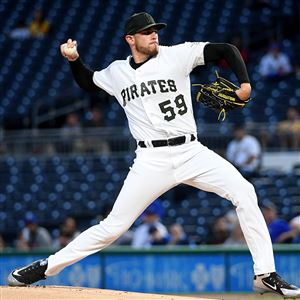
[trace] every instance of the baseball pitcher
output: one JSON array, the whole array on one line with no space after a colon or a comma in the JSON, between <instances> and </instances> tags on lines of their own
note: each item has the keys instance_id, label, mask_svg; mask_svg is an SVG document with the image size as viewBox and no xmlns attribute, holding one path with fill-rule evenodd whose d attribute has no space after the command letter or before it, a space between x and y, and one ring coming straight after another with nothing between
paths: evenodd
<instances>
[{"instance_id":1,"label":"baseball pitcher","mask_svg":"<svg viewBox=\"0 0 300 300\"><path fill-rule=\"evenodd\" d=\"M131 50L131 55L124 60L113 61L105 70L93 71L86 67L79 55L76 41L70 39L61 46L61 53L68 60L75 79L79 86L86 91L97 91L101 89L115 97L124 110L128 120L130 130L137 143L136 157L111 211L107 218L82 233L64 248L49 257L12 271L8 278L8 284L14 286L24 286L57 274L66 267L106 247L127 231L140 214L159 196L179 184L185 184L209 192L213 192L230 201L235 206L241 227L254 261L254 289L260 293L273 292L286 297L294 298L300 296L300 289L284 281L275 271L273 252L270 236L265 221L259 208L254 188L230 163L197 141L197 130L192 107L190 73L197 66L225 59L238 79L240 85L233 92L229 84L224 80L215 83L204 95L211 93L214 97L241 102L249 100L251 91L250 83L245 65L236 47L227 43L187 42L172 46L159 46L158 31L166 27L165 23L156 23L150 14L142 12L133 15L127 20L124 30L124 38Z\"/></svg>"}]
</instances>

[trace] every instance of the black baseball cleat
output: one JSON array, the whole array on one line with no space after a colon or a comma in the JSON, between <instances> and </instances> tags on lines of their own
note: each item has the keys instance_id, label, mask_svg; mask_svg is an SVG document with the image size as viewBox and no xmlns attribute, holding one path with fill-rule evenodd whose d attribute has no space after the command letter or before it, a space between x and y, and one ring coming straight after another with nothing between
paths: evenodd
<instances>
[{"instance_id":1,"label":"black baseball cleat","mask_svg":"<svg viewBox=\"0 0 300 300\"><path fill-rule=\"evenodd\" d=\"M261 275L255 275L254 278L253 287L254 291L258 292L262 294L267 293L275 293L280 295L284 298L290 298L294 299L296 298L300 298L300 289L297 287L288 283L281 278L276 272L272 272L274 273L269 273Z\"/></svg>"},{"instance_id":2,"label":"black baseball cleat","mask_svg":"<svg viewBox=\"0 0 300 300\"><path fill-rule=\"evenodd\" d=\"M16 269L10 273L7 279L8 285L11 286L26 286L36 282L40 280L46 279L45 271L46 271L48 264L48 260L46 259L43 259L36 261L27 266L17 269Z\"/></svg>"}]
</instances>

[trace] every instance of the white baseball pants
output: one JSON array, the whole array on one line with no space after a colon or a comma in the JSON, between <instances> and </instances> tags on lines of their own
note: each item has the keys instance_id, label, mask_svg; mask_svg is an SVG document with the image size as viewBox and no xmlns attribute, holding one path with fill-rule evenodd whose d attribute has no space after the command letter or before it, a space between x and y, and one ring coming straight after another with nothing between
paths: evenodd
<instances>
[{"instance_id":1,"label":"white baseball pants","mask_svg":"<svg viewBox=\"0 0 300 300\"><path fill-rule=\"evenodd\" d=\"M257 203L257 198L253 186L241 176L239 172L226 160L197 141L193 141L179 146L148 148L137 148L136 157L128 175L112 209L111 213L97 225L91 227L82 233L64 248L49 257L46 276L52 276L57 274L66 267L106 247L127 231L140 214L157 198L171 188L181 183L193 186L204 191L213 192L231 201L236 208L239 221L254 262L254 271L256 275L275 271L272 244L266 224Z\"/></svg>"}]
</instances>

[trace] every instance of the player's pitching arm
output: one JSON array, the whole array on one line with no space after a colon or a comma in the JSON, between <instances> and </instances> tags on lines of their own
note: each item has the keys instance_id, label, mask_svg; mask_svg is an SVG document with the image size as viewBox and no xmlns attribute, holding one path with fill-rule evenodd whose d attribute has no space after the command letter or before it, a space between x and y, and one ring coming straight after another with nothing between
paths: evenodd
<instances>
[{"instance_id":1,"label":"player's pitching arm","mask_svg":"<svg viewBox=\"0 0 300 300\"><path fill-rule=\"evenodd\" d=\"M204 51L204 55L205 63L211 62L216 63L220 60L224 58L232 70L235 74L240 84L240 88L236 92L237 96L242 100L249 100L251 92L251 87L249 78L245 64L238 49L233 45L225 43L209 43L205 45Z\"/></svg>"},{"instance_id":2,"label":"player's pitching arm","mask_svg":"<svg viewBox=\"0 0 300 300\"><path fill-rule=\"evenodd\" d=\"M67 43L61 44L60 49L62 56L68 59L75 80L80 87L84 90L88 92L93 92L101 90L98 86L94 84L93 77L94 71L89 69L85 66L80 58L77 48L77 44L76 40L68 39Z\"/></svg>"}]
</instances>

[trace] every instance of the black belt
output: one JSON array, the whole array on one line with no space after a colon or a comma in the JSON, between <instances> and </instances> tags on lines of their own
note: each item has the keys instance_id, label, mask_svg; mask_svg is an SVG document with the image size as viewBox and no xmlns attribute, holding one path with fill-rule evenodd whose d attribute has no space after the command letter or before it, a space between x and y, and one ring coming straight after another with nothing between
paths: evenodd
<instances>
[{"instance_id":1,"label":"black belt","mask_svg":"<svg viewBox=\"0 0 300 300\"><path fill-rule=\"evenodd\" d=\"M183 144L187 142L187 140L186 136L181 136L177 137L163 140L156 140L150 141L153 147L173 146L175 146ZM143 148L147 148L148 147L145 142L146 141L139 141L137 145ZM191 138L190 141L192 141L196 140L196 139L195 135L191 134Z\"/></svg>"}]
</instances>

